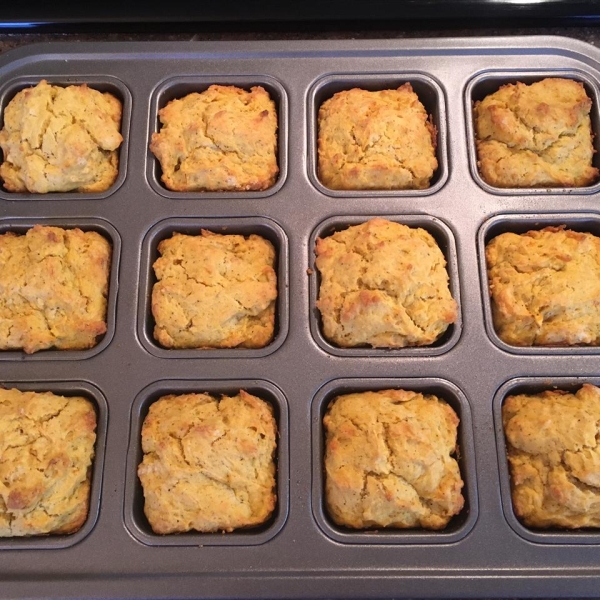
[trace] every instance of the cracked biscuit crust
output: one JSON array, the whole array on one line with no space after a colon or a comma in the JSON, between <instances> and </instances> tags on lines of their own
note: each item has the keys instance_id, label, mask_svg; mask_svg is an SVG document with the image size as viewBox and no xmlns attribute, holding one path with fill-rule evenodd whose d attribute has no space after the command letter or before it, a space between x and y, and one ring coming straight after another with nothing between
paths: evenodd
<instances>
[{"instance_id":1,"label":"cracked biscuit crust","mask_svg":"<svg viewBox=\"0 0 600 600\"><path fill-rule=\"evenodd\" d=\"M152 135L150 149L159 161L162 169L162 180L168 189L175 191L255 191L264 190L274 185L279 172L277 161L277 115L275 105L266 90L259 86L253 87L249 92L233 86L212 85L203 93L193 93L170 102L158 112L162 126L159 132Z\"/></svg>"},{"instance_id":2,"label":"cracked biscuit crust","mask_svg":"<svg viewBox=\"0 0 600 600\"><path fill-rule=\"evenodd\" d=\"M434 343L457 318L457 306L449 290L445 258L433 237L424 230L377 218L357 226L353 226L317 241L315 263L321 275L321 281L317 306L321 314L324 336L341 347L349 347L369 345L375 347L393 347L422 346Z\"/></svg>"},{"instance_id":3,"label":"cracked biscuit crust","mask_svg":"<svg viewBox=\"0 0 600 600\"><path fill-rule=\"evenodd\" d=\"M461 491L463 485L457 461L453 456L457 452L457 428L460 420L450 406L435 396L402 390L385 390L344 395L333 400L324 419L326 434L325 468L326 474L326 502L330 514L337 524L358 529L377 527L443 529L452 517L462 510L464 501Z\"/></svg>"},{"instance_id":4,"label":"cracked biscuit crust","mask_svg":"<svg viewBox=\"0 0 600 600\"><path fill-rule=\"evenodd\" d=\"M318 163L319 177L323 184L331 189L348 190L371 190L424 189L430 187L430 181L438 166L435 154L437 132L418 97L408 82L395 90L370 91L353 89L337 93L320 106L318 121Z\"/></svg>"},{"instance_id":5,"label":"cracked biscuit crust","mask_svg":"<svg viewBox=\"0 0 600 600\"><path fill-rule=\"evenodd\" d=\"M496 237L486 246L486 253L494 326L499 337L508 344L517 346L552 345L600 345L600 238L591 234L571 231L560 227L548 227L539 231L530 231L524 234L506 233Z\"/></svg>"},{"instance_id":6,"label":"cracked biscuit crust","mask_svg":"<svg viewBox=\"0 0 600 600\"><path fill-rule=\"evenodd\" d=\"M143 460L137 469L144 491L146 516L154 532L164 534L194 530L202 532L230 531L260 525L270 517L276 505L274 456L277 430L271 407L268 403L241 390L237 396L222 396L219 400L207 394L172 395L163 397L151 405L142 429Z\"/></svg>"},{"instance_id":7,"label":"cracked biscuit crust","mask_svg":"<svg viewBox=\"0 0 600 600\"><path fill-rule=\"evenodd\" d=\"M23 350L28 354L44 349L77 350L91 348L97 344L99 336L106 332L106 320L108 285L111 256L111 244L103 237L94 231L84 232L78 229L65 230L60 228L36 225L23 236L10 232L0 235L0 350Z\"/></svg>"},{"instance_id":8,"label":"cracked biscuit crust","mask_svg":"<svg viewBox=\"0 0 600 600\"><path fill-rule=\"evenodd\" d=\"M553 187L580 187L590 185L598 179L599 171L591 165L594 152L590 115L592 103L582 83L567 79L551 78L528 85L521 83L506 85L474 105L476 140L479 167L482 178L491 185L504 188Z\"/></svg>"},{"instance_id":9,"label":"cracked biscuit crust","mask_svg":"<svg viewBox=\"0 0 600 600\"><path fill-rule=\"evenodd\" d=\"M518 395L506 397L503 407L503 421L511 478L513 507L517 516L529 527L538 528L558 527L563 528L600 527L600 448L597 443L600 438L600 389L586 383L574 394L563 391L548 391L535 395Z\"/></svg>"},{"instance_id":10,"label":"cracked biscuit crust","mask_svg":"<svg viewBox=\"0 0 600 600\"><path fill-rule=\"evenodd\" d=\"M61 397L53 394L0 389L0 537L27 536L47 534L69 534L78 531L87 519L90 491L90 475L95 443L96 415L92 402L82 397Z\"/></svg>"},{"instance_id":11,"label":"cracked biscuit crust","mask_svg":"<svg viewBox=\"0 0 600 600\"><path fill-rule=\"evenodd\" d=\"M158 249L161 256L153 265L157 280L152 293L152 311L155 321L154 337L164 348L262 348L272 340L274 332L275 307L277 295L277 280L274 268L275 250L269 241L257 235L222 235L203 230L198 237L174 233L172 238L160 242Z\"/></svg>"},{"instance_id":12,"label":"cracked biscuit crust","mask_svg":"<svg viewBox=\"0 0 600 600\"><path fill-rule=\"evenodd\" d=\"M83 85L63 87L50 85L43 79L37 86L20 91L7 106L4 112L4 127L0 133L0 145L5 159L0 168L0 176L7 191L40 193L57 192L101 192L107 190L114 182L118 173L118 148L122 142L120 128L122 109L120 101L110 94L100 92Z\"/></svg>"}]
</instances>

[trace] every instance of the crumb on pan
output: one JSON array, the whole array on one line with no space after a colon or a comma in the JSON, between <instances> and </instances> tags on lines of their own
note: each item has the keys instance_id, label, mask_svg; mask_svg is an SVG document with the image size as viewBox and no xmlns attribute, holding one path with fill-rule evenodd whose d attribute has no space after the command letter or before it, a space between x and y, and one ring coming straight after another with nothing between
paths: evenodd
<instances>
[{"instance_id":1,"label":"crumb on pan","mask_svg":"<svg viewBox=\"0 0 600 600\"><path fill-rule=\"evenodd\" d=\"M120 133L122 109L120 101L111 94L97 91L84 84L65 87L50 85L43 79L37 86L22 90L9 102L4 111L4 126L0 133L0 146L5 160L0 166L0 177L6 190L13 192L47 193L52 192L101 192L107 190L114 182L118 173L118 149L123 139Z\"/></svg>"},{"instance_id":2,"label":"crumb on pan","mask_svg":"<svg viewBox=\"0 0 600 600\"><path fill-rule=\"evenodd\" d=\"M70 534L78 531L87 519L90 493L90 475L95 443L96 414L92 402L82 397L61 397L48 392L42 393L0 389L0 537L30 536L48 534Z\"/></svg>"},{"instance_id":3,"label":"crumb on pan","mask_svg":"<svg viewBox=\"0 0 600 600\"><path fill-rule=\"evenodd\" d=\"M600 345L600 238L592 234L572 231L563 226L546 228L521 234L504 233L491 240L486 247L486 256L494 326L499 337L508 344L519 346L549 346Z\"/></svg>"},{"instance_id":4,"label":"crumb on pan","mask_svg":"<svg viewBox=\"0 0 600 600\"><path fill-rule=\"evenodd\" d=\"M275 104L265 89L259 86L253 87L248 91L232 86L213 85L201 93L192 93L180 99L173 100L158 112L162 127L158 133L153 133L150 148L160 163L162 171L162 181L168 189L175 191L261 191L273 186L279 173L277 161L277 115Z\"/></svg>"},{"instance_id":5,"label":"crumb on pan","mask_svg":"<svg viewBox=\"0 0 600 600\"><path fill-rule=\"evenodd\" d=\"M317 240L315 264L321 276L317 307L321 314L324 337L342 347L366 346L398 348L433 344L457 318L458 312L456 302L451 296L445 257L433 237L423 229L377 218Z\"/></svg>"},{"instance_id":6,"label":"crumb on pan","mask_svg":"<svg viewBox=\"0 0 600 600\"><path fill-rule=\"evenodd\" d=\"M223 396L217 399L207 394L189 394L164 396L151 405L142 430L143 459L138 469L145 500L144 511L154 533L165 534L194 530L202 532L230 531L261 525L269 519L276 505L275 474L276 425L271 406L266 402L242 390L236 396Z\"/></svg>"},{"instance_id":7,"label":"crumb on pan","mask_svg":"<svg viewBox=\"0 0 600 600\"><path fill-rule=\"evenodd\" d=\"M383 390L342 395L332 401L324 418L326 434L325 471L327 510L337 524L356 529L385 527L398 528L423 528L437 530L445 528L452 517L462 511L464 500L461 491L463 484L456 458L458 417L449 405L435 396L402 390Z\"/></svg>"},{"instance_id":8,"label":"crumb on pan","mask_svg":"<svg viewBox=\"0 0 600 600\"><path fill-rule=\"evenodd\" d=\"M23 235L10 232L0 235L0 350L24 350L27 354L50 348L62 350L78 350L90 348L96 345L100 336L106 332L107 296L111 257L111 246L103 236L93 231L84 232L79 229L66 229L36 225Z\"/></svg>"},{"instance_id":9,"label":"crumb on pan","mask_svg":"<svg viewBox=\"0 0 600 600\"><path fill-rule=\"evenodd\" d=\"M530 395L522 394L506 397L503 406L503 423L511 478L512 500L515 513L526 526L536 528L556 527L569 529L600 526L600 448L597 443L600 438L600 388L585 383L575 394L559 390Z\"/></svg>"},{"instance_id":10,"label":"crumb on pan","mask_svg":"<svg viewBox=\"0 0 600 600\"><path fill-rule=\"evenodd\" d=\"M277 279L274 267L275 249L269 241L257 235L222 235L203 230L199 236L176 234L160 243L158 249L160 256L153 265L157 280L152 293L152 313L155 320L154 337L165 348L262 348L273 339L277 290Z\"/></svg>"},{"instance_id":11,"label":"crumb on pan","mask_svg":"<svg viewBox=\"0 0 600 600\"><path fill-rule=\"evenodd\" d=\"M318 165L319 177L323 184L331 189L346 190L366 190L427 189L438 165L435 153L437 134L436 129L421 102L409 82L394 90L370 91L355 88L337 93L320 106L318 120Z\"/></svg>"},{"instance_id":12,"label":"crumb on pan","mask_svg":"<svg viewBox=\"0 0 600 600\"><path fill-rule=\"evenodd\" d=\"M502 86L498 91L475 103L474 108L474 117L479 170L483 179L491 185L503 188L558 187L578 187L587 186L598 180L599 170L591 165L594 153L590 111L593 104L581 82L559 78L550 78L528 85L519 83Z\"/></svg>"}]
</instances>

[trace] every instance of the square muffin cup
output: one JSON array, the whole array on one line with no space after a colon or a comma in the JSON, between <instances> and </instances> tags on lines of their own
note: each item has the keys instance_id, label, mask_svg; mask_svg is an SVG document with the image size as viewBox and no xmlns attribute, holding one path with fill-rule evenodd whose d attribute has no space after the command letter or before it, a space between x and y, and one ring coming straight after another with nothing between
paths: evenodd
<instances>
[{"instance_id":1,"label":"square muffin cup","mask_svg":"<svg viewBox=\"0 0 600 600\"><path fill-rule=\"evenodd\" d=\"M253 358L266 356L276 351L284 342L289 330L289 282L288 239L282 228L271 219L262 217L218 218L190 218L182 217L167 219L159 222L150 229L143 240L141 255L141 276L138 302L137 331L140 342L149 353L161 358ZM157 281L152 265L159 256L158 251L159 242L170 237L175 232L190 235L199 235L202 229L221 234L238 234L246 236L256 234L268 240L273 244L276 254L276 263L274 267L277 275L277 286L278 296L276 302L274 335L272 341L263 348L219 348L171 349L163 348L154 338L153 331L155 323L151 309L151 302L153 286Z\"/></svg>"},{"instance_id":2,"label":"square muffin cup","mask_svg":"<svg viewBox=\"0 0 600 600\"><path fill-rule=\"evenodd\" d=\"M321 222L312 232L309 243L309 265L311 272L309 278L309 316L310 328L313 338L322 350L335 356L372 357L414 357L437 356L448 352L459 340L462 330L462 314L456 245L454 235L449 226L438 218L426 215L354 215L332 217ZM414 228L422 228L433 236L440 248L447 262L446 268L449 276L449 289L458 306L457 319L435 343L428 346L410 346L402 348L376 348L365 346L350 348L339 347L326 339L322 330L322 320L317 305L321 281L321 275L315 264L315 250L317 239L328 237L334 233L365 222L374 218L382 218Z\"/></svg>"},{"instance_id":3,"label":"square muffin cup","mask_svg":"<svg viewBox=\"0 0 600 600\"><path fill-rule=\"evenodd\" d=\"M132 408L125 488L124 518L127 529L136 540L148 546L247 546L263 544L277 535L283 527L287 519L289 508L289 452L288 409L287 400L281 389L269 381L257 379L205 380L166 379L150 384L137 395ZM144 496L142 486L137 474L137 469L143 458L141 439L142 425L151 404L163 396L171 394L207 393L216 396L237 394L241 389L269 403L273 407L277 428L277 446L275 454L276 474L277 504L273 514L269 520L260 526L226 533L206 533L193 531L161 535L154 533L144 513Z\"/></svg>"},{"instance_id":4,"label":"square muffin cup","mask_svg":"<svg viewBox=\"0 0 600 600\"><path fill-rule=\"evenodd\" d=\"M593 194L600 191L600 180L591 186L575 187L503 188L494 186L484 181L479 171L478 164L473 107L475 102L483 100L486 96L495 92L504 85L518 83L532 84L547 78L563 78L581 82L592 101L592 108L590 114L594 151L593 166L600 169L600 89L597 81L593 79L587 74L575 69L554 69L552 70L515 70L499 71L491 70L480 73L470 80L465 88L464 103L470 173L476 183L488 193L500 195L532 195Z\"/></svg>"},{"instance_id":5,"label":"square muffin cup","mask_svg":"<svg viewBox=\"0 0 600 600\"><path fill-rule=\"evenodd\" d=\"M271 196L281 189L287 177L288 149L288 100L285 88L277 79L266 75L253 76L245 75L215 75L177 76L162 82L154 91L151 97L149 113L150 117L148 138L146 142L146 174L148 182L154 191L165 197L175 199L239 199L243 198L256 199ZM247 90L255 86L261 86L268 92L276 107L278 124L277 133L277 161L279 169L278 177L273 186L261 191L198 191L180 192L169 190L161 181L161 167L159 161L149 149L152 134L160 131L159 111L171 101L195 92L200 93L205 91L212 85L231 85Z\"/></svg>"},{"instance_id":6,"label":"square muffin cup","mask_svg":"<svg viewBox=\"0 0 600 600\"><path fill-rule=\"evenodd\" d=\"M108 405L105 397L98 387L86 381L74 380L47 381L41 380L2 380L0 386L5 389L15 388L21 391L48 392L63 396L82 396L94 403L97 419L95 452L91 468L89 507L86 521L79 530L71 534L47 535L5 538L0 538L0 550L47 550L67 548L80 542L91 533L99 517L102 486L104 457L105 453L108 418Z\"/></svg>"},{"instance_id":7,"label":"square muffin cup","mask_svg":"<svg viewBox=\"0 0 600 600\"><path fill-rule=\"evenodd\" d=\"M81 75L58 77L60 76L41 76L37 77L28 76L12 79L0 87L0 130L4 125L4 111L9 102L22 90L37 85L42 79L46 79L49 84L65 87L72 85L87 84L89 87L104 93L109 92L121 102L122 108L122 114L120 131L123 140L118 150L119 157L118 172L117 178L109 188L102 192L51 192L44 194L28 192L18 193L13 193L6 190L0 180L0 199L9 200L97 200L107 198L123 185L126 177L128 158L129 138L132 104L131 92L122 81L113 76ZM3 160L3 154L0 148L0 164Z\"/></svg>"},{"instance_id":8,"label":"square muffin cup","mask_svg":"<svg viewBox=\"0 0 600 600\"><path fill-rule=\"evenodd\" d=\"M574 393L586 383L600 387L600 378L596 376L558 377L520 377L508 380L497 390L493 400L493 412L496 436L502 507L507 522L516 534L528 541L541 544L558 545L593 545L600 544L600 529L586 528L578 530L560 529L561 528L534 529L522 524L514 512L511 493L511 483L502 415L502 406L507 396L522 394L535 394L548 390L564 390Z\"/></svg>"},{"instance_id":9,"label":"square muffin cup","mask_svg":"<svg viewBox=\"0 0 600 600\"><path fill-rule=\"evenodd\" d=\"M419 378L347 378L330 380L318 390L312 400L312 509L315 520L325 535L338 542L347 544L388 545L442 544L459 542L472 530L478 518L478 503L473 432L470 405L464 393L454 384L444 379L423 377ZM456 457L464 484L462 491L465 501L462 511L451 519L446 529L437 531L417 528L411 529L400 529L386 528L358 530L341 526L335 523L328 513L325 500L325 471L324 467L325 445L325 431L323 420L330 402L337 396L352 393L383 390L400 389L435 395L449 404L459 417L458 438L459 452Z\"/></svg>"},{"instance_id":10,"label":"square muffin cup","mask_svg":"<svg viewBox=\"0 0 600 600\"><path fill-rule=\"evenodd\" d=\"M100 353L110 344L115 332L117 295L119 284L119 267L121 251L121 237L115 228L108 222L102 219L85 217L79 218L63 218L59 217L47 218L31 218L7 217L0 220L0 236L10 231L21 235L36 225L59 227L66 229L78 228L84 231L95 231L111 243L111 263L109 275L106 319L107 331L93 348L81 350L67 350L53 349L41 350L31 354L27 354L21 350L0 350L0 361L77 360L88 359Z\"/></svg>"},{"instance_id":11,"label":"square muffin cup","mask_svg":"<svg viewBox=\"0 0 600 600\"><path fill-rule=\"evenodd\" d=\"M600 354L600 346L513 346L503 341L498 335L494 326L485 252L486 245L495 237L506 232L521 234L531 230L540 230L546 227L564 225L571 230L590 233L600 237L600 215L593 213L554 213L550 214L503 214L492 217L483 223L478 233L477 244L485 328L489 338L497 347L509 353L521 355L581 355Z\"/></svg>"},{"instance_id":12,"label":"square muffin cup","mask_svg":"<svg viewBox=\"0 0 600 600\"><path fill-rule=\"evenodd\" d=\"M307 126L308 140L308 175L312 184L323 194L334 197L418 197L431 195L439 191L447 181L449 174L447 142L447 118L444 92L441 84L431 76L420 72L386 72L373 74L345 73L328 75L317 80L309 90L307 110L308 122ZM378 91L388 89L396 89L404 83L410 83L437 130L437 143L435 152L438 163L438 167L432 178L430 187L425 189L369 190L335 190L327 187L320 180L318 174L318 116L320 107L324 101L332 97L335 93L356 88L371 91Z\"/></svg>"}]
</instances>

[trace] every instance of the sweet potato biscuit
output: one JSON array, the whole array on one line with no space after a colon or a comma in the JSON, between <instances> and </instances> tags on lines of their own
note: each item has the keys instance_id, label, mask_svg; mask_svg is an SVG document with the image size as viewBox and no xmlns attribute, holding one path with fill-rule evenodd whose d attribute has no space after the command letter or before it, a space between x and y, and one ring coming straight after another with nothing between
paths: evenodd
<instances>
[{"instance_id":1,"label":"sweet potato biscuit","mask_svg":"<svg viewBox=\"0 0 600 600\"><path fill-rule=\"evenodd\" d=\"M329 513L337 524L357 529L377 527L443 529L452 517L461 511L464 501L461 491L463 483L457 462L453 456L457 450L457 428L460 420L450 406L435 396L402 390L385 390L376 392L354 393L337 397L330 405L324 420L326 435L325 469L326 477L326 502Z\"/></svg>"},{"instance_id":2,"label":"sweet potato biscuit","mask_svg":"<svg viewBox=\"0 0 600 600\"><path fill-rule=\"evenodd\" d=\"M168 189L181 192L192 191L235 191L264 190L275 184L279 171L277 160L277 115L275 105L266 90L259 86L254 87L249 91L231 86L212 85L203 93L193 93L170 102L158 112L162 126L159 132L152 135L150 149L160 162L162 170L162 180Z\"/></svg>"},{"instance_id":3,"label":"sweet potato biscuit","mask_svg":"<svg viewBox=\"0 0 600 600\"><path fill-rule=\"evenodd\" d=\"M146 516L154 532L164 534L194 530L202 532L230 531L260 525L270 517L276 505L274 452L276 447L276 425L270 404L241 390L235 397L223 396L218 400L207 394L166 395L151 405L142 429L143 459L137 470L144 490Z\"/></svg>"},{"instance_id":4,"label":"sweet potato biscuit","mask_svg":"<svg viewBox=\"0 0 600 600\"><path fill-rule=\"evenodd\" d=\"M68 534L78 531L87 519L90 490L90 475L95 443L96 415L92 402L82 397L61 397L48 392L42 393L0 389L0 537L26 536L46 534Z\"/></svg>"},{"instance_id":5,"label":"sweet potato biscuit","mask_svg":"<svg viewBox=\"0 0 600 600\"><path fill-rule=\"evenodd\" d=\"M504 188L555 187L580 187L589 185L597 180L599 171L591 165L594 152L590 115L592 103L582 83L567 79L550 78L528 85L521 83L505 85L482 101L474 103L474 111L478 164L482 178L491 185Z\"/></svg>"},{"instance_id":6,"label":"sweet potato biscuit","mask_svg":"<svg viewBox=\"0 0 600 600\"><path fill-rule=\"evenodd\" d=\"M172 238L161 241L157 249L161 255L153 265L158 282L153 286L152 301L152 312L155 320L154 337L165 348L231 348L235 347L258 348L266 346L272 339L274 332L275 305L277 296L277 280L274 268L275 252L271 243L260 236L222 235L203 230L197 237L175 233Z\"/></svg>"},{"instance_id":7,"label":"sweet potato biscuit","mask_svg":"<svg viewBox=\"0 0 600 600\"><path fill-rule=\"evenodd\" d=\"M318 165L319 177L323 184L331 189L346 190L371 190L422 189L430 187L430 181L438 166L435 154L436 144L436 130L409 82L394 90L370 91L353 89L337 93L320 106L318 121Z\"/></svg>"},{"instance_id":8,"label":"sweet potato biscuit","mask_svg":"<svg viewBox=\"0 0 600 600\"><path fill-rule=\"evenodd\" d=\"M586 383L574 394L559 390L530 395L521 394L507 397L502 408L504 430L511 476L513 506L516 515L529 527L538 528L558 527L563 528L600 527L600 426L600 389Z\"/></svg>"},{"instance_id":9,"label":"sweet potato biscuit","mask_svg":"<svg viewBox=\"0 0 600 600\"><path fill-rule=\"evenodd\" d=\"M486 246L486 253L494 326L499 337L506 343L517 346L554 345L600 345L600 238L591 234L571 231L560 227L548 227L539 231L530 231L524 234L506 233L496 237Z\"/></svg>"},{"instance_id":10,"label":"sweet potato biscuit","mask_svg":"<svg viewBox=\"0 0 600 600\"><path fill-rule=\"evenodd\" d=\"M39 193L75 191L80 192L101 192L107 190L114 182L118 173L118 148L122 142L120 128L122 109L120 101L108 93L102 93L85 85L63 87L50 85L43 79L37 86L25 89L18 93L6 107L4 113L4 127L0 133L0 145L5 159L0 168L0 176L6 189L11 192L28 192Z\"/></svg>"},{"instance_id":11,"label":"sweet potato biscuit","mask_svg":"<svg viewBox=\"0 0 600 600\"><path fill-rule=\"evenodd\" d=\"M399 347L428 345L435 342L457 318L457 306L449 291L445 258L433 237L424 230L377 218L317 240L315 265L322 275L317 306L321 314L324 336L341 347L368 345L375 347Z\"/></svg>"},{"instance_id":12,"label":"sweet potato biscuit","mask_svg":"<svg viewBox=\"0 0 600 600\"><path fill-rule=\"evenodd\" d=\"M97 344L98 336L106 332L107 293L111 256L110 242L96 232L36 225L22 236L11 232L0 235L0 350L24 350L27 354L50 348L65 350L89 349Z\"/></svg>"}]
</instances>

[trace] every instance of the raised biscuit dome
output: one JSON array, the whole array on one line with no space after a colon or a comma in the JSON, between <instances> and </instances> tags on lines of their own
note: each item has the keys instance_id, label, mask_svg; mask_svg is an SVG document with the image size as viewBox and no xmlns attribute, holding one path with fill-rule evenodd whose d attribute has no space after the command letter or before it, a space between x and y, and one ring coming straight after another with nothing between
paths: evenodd
<instances>
[{"instance_id":1,"label":"raised biscuit dome","mask_svg":"<svg viewBox=\"0 0 600 600\"><path fill-rule=\"evenodd\" d=\"M342 190L395 190L428 188L438 165L436 157L437 134L436 129L419 98L408 82L398 88L378 91L352 89L337 93L320 106L318 118L318 175L323 184L331 189Z\"/></svg>"},{"instance_id":2,"label":"raised biscuit dome","mask_svg":"<svg viewBox=\"0 0 600 600\"><path fill-rule=\"evenodd\" d=\"M517 346L549 346L600 345L600 312L597 307L600 296L600 238L590 233L572 231L562 227L548 227L541 230L518 234L510 232L499 235L490 241L486 248L486 254L494 327L500 338L506 343Z\"/></svg>"},{"instance_id":3,"label":"raised biscuit dome","mask_svg":"<svg viewBox=\"0 0 600 600\"><path fill-rule=\"evenodd\" d=\"M458 317L457 304L451 295L445 257L435 240L427 231L379 218L360 224L317 240L315 263L321 278L317 304L322 320L323 334L327 339L341 347L365 346L398 348L433 344Z\"/></svg>"},{"instance_id":4,"label":"raised biscuit dome","mask_svg":"<svg viewBox=\"0 0 600 600\"><path fill-rule=\"evenodd\" d=\"M479 170L484 181L494 186L503 188L556 187L580 187L589 185L598 179L599 171L592 164L594 152L590 114L592 102L581 82L560 78L550 78L528 85L520 83L506 85L474 105L474 119Z\"/></svg>"},{"instance_id":5,"label":"raised biscuit dome","mask_svg":"<svg viewBox=\"0 0 600 600\"><path fill-rule=\"evenodd\" d=\"M529 527L538 528L558 527L563 528L600 527L600 449L598 445L600 437L600 388L586 383L574 393L558 390L550 390L537 394L520 394L507 397L504 402L502 413L511 476L512 500L516 515Z\"/></svg>"},{"instance_id":6,"label":"raised biscuit dome","mask_svg":"<svg viewBox=\"0 0 600 600\"><path fill-rule=\"evenodd\" d=\"M275 105L268 92L261 86L252 87L249 91L233 86L212 85L203 93L192 93L170 102L158 112L162 126L159 132L152 135L150 149L160 162L162 173L161 179L168 189L179 192L200 191L257 191L264 190L274 185L279 173L277 158L277 113Z\"/></svg>"},{"instance_id":7,"label":"raised biscuit dome","mask_svg":"<svg viewBox=\"0 0 600 600\"><path fill-rule=\"evenodd\" d=\"M4 160L0 167L0 178L8 191L40 193L57 192L101 192L107 190L114 182L118 174L118 149L123 140L120 131L122 109L121 102L109 93L102 93L83 84L64 87L49 84L43 79L37 86L22 90L9 102L4 111L4 126L0 133L0 147L3 153Z\"/></svg>"},{"instance_id":8,"label":"raised biscuit dome","mask_svg":"<svg viewBox=\"0 0 600 600\"><path fill-rule=\"evenodd\" d=\"M331 402L324 420L326 435L325 472L326 504L330 515L337 524L358 529L377 527L443 529L454 515L462 511L464 500L461 491L463 483L456 458L458 417L447 403L433 395L404 390L384 390L375 392L361 392L339 396Z\"/></svg>"}]
</instances>

